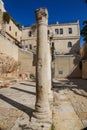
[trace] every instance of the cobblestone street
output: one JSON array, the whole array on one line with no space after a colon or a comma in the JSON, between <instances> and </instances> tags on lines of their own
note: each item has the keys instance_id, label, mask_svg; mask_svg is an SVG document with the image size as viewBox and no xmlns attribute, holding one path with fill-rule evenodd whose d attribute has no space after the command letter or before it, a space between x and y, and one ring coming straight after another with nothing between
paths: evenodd
<instances>
[{"instance_id":1,"label":"cobblestone street","mask_svg":"<svg viewBox=\"0 0 87 130\"><path fill-rule=\"evenodd\" d=\"M65 79L61 79L63 80L55 80L53 84L53 93L54 97L53 102L53 124L54 130L82 130L85 128L87 128L87 80L77 79L69 79L71 80ZM24 81L11 86L12 87L0 89L0 130L34 130L29 127L29 123L31 118L32 112L34 111L35 107L35 99L36 91L35 82L32 82ZM45 130L45 128L41 128L41 130ZM39 130L39 128L36 129ZM28 123L28 128L27 126Z\"/></svg>"}]
</instances>

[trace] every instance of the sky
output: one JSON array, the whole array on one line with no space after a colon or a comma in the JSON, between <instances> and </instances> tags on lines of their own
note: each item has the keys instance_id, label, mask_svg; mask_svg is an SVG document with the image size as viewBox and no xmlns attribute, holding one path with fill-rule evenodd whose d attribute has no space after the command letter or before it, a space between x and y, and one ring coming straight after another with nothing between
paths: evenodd
<instances>
[{"instance_id":1,"label":"sky","mask_svg":"<svg viewBox=\"0 0 87 130\"><path fill-rule=\"evenodd\" d=\"M6 11L19 23L22 25L20 26L30 26L36 22L35 19L35 10L42 7L46 7L48 10L49 17L48 22L50 24L54 24L58 21L60 24L63 23L76 22L78 19L80 23L80 30L81 30L83 26L82 25L83 21L86 20L87 20L87 3L86 5L85 0L3 0L5 7ZM82 36L80 39L80 45L84 44L83 43Z\"/></svg>"}]
</instances>

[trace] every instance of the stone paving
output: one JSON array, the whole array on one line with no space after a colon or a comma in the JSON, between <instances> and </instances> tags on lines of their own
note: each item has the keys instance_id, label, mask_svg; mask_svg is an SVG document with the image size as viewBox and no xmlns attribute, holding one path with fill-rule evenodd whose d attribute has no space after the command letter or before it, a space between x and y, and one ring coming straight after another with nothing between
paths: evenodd
<instances>
[{"instance_id":1,"label":"stone paving","mask_svg":"<svg viewBox=\"0 0 87 130\"><path fill-rule=\"evenodd\" d=\"M75 79L69 79L71 80L66 79L62 79L60 80L55 80L53 84L53 97L54 95L52 111L53 111L53 119L52 130L83 130L87 129L87 80ZM0 130L49 130L42 125L44 124L37 125L37 127L36 128L34 122L31 126L30 119L31 121L32 112L34 111L35 107L36 91L35 82L24 81L19 83L18 83L9 87L10 88L4 88L0 89Z\"/></svg>"},{"instance_id":2,"label":"stone paving","mask_svg":"<svg viewBox=\"0 0 87 130\"><path fill-rule=\"evenodd\" d=\"M69 79L71 80L66 79L62 80L62 79L60 80L56 80L54 83L54 99L53 116L53 121L55 128L55 130L84 130L82 129L86 130L87 128L87 80L77 79Z\"/></svg>"},{"instance_id":3,"label":"stone paving","mask_svg":"<svg viewBox=\"0 0 87 130\"><path fill-rule=\"evenodd\" d=\"M31 116L34 109L35 101L35 94L36 96L35 91L36 91L35 84L34 82L21 82L23 83L15 84L14 86L7 88L0 89L0 130L11 130L14 125L15 125L17 120L19 119L17 118L21 118L22 121L24 117L27 116L27 120L26 124L29 121ZM19 123L20 127L22 126ZM18 130L17 128L16 130Z\"/></svg>"}]
</instances>

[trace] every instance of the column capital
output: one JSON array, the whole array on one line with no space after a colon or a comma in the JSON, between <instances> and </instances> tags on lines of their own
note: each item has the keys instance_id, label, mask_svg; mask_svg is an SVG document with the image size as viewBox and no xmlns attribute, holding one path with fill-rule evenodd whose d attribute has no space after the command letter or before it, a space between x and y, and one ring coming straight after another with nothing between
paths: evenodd
<instances>
[{"instance_id":1,"label":"column capital","mask_svg":"<svg viewBox=\"0 0 87 130\"><path fill-rule=\"evenodd\" d=\"M48 18L48 12L46 8L40 8L35 11L36 21L39 22L46 22Z\"/></svg>"}]
</instances>

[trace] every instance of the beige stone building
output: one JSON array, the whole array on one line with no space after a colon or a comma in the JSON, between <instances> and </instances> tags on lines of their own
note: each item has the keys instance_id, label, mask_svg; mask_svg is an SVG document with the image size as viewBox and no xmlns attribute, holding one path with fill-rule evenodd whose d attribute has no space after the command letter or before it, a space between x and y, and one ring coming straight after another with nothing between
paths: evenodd
<instances>
[{"instance_id":1,"label":"beige stone building","mask_svg":"<svg viewBox=\"0 0 87 130\"><path fill-rule=\"evenodd\" d=\"M0 0L0 52L6 54L6 56L11 57L17 62L18 62L17 75L19 74L26 73L29 75L30 74L35 74L35 67L33 65L33 53L31 52L26 51L21 48L18 47L21 42L22 32L17 26L16 24L17 24L6 11L4 8L4 2L3 4L2 0ZM12 77L13 72L12 74L10 74ZM8 19L3 19L6 18ZM4 16L5 14L5 18Z\"/></svg>"},{"instance_id":2,"label":"beige stone building","mask_svg":"<svg viewBox=\"0 0 87 130\"><path fill-rule=\"evenodd\" d=\"M2 0L0 0L0 11L5 12L4 4Z\"/></svg>"},{"instance_id":3,"label":"beige stone building","mask_svg":"<svg viewBox=\"0 0 87 130\"><path fill-rule=\"evenodd\" d=\"M36 25L32 25L31 27L24 27L23 25L22 30L22 44L24 49L31 50L36 50L37 34Z\"/></svg>"},{"instance_id":4,"label":"beige stone building","mask_svg":"<svg viewBox=\"0 0 87 130\"><path fill-rule=\"evenodd\" d=\"M54 46L55 48L55 53L58 54L72 54L79 53L80 41L80 34L79 21L72 23L59 24L59 23L51 25L48 25L48 43L51 45L49 46ZM32 25L31 27L22 27L22 45L25 47L23 48L34 50L36 49L36 40L37 32L36 25Z\"/></svg>"},{"instance_id":5,"label":"beige stone building","mask_svg":"<svg viewBox=\"0 0 87 130\"><path fill-rule=\"evenodd\" d=\"M5 33L6 31L5 36L9 38L8 39L12 41L19 42L21 41L21 30L19 30L17 26L16 26L12 20L11 19L8 25L6 22L5 27Z\"/></svg>"},{"instance_id":6,"label":"beige stone building","mask_svg":"<svg viewBox=\"0 0 87 130\"><path fill-rule=\"evenodd\" d=\"M79 64L80 58L79 54L80 48L80 34L79 21L72 23L67 23L61 24L57 23L52 25L48 25L47 31L48 37L48 43L52 49L52 47L54 48L53 57L55 60L53 61L52 70L52 74L53 78L80 78L81 76L81 70L79 68ZM32 25L31 27L22 27L22 43L23 47L25 50L34 51L36 50L37 36L37 30L36 25Z\"/></svg>"},{"instance_id":7,"label":"beige stone building","mask_svg":"<svg viewBox=\"0 0 87 130\"><path fill-rule=\"evenodd\" d=\"M2 0L0 0L0 33L3 35L7 38L9 38L7 39L17 44L18 43L20 43L22 34L20 29L18 27L16 21L12 19L10 15L9 16L8 11L7 13L4 7L4 4Z\"/></svg>"},{"instance_id":8,"label":"beige stone building","mask_svg":"<svg viewBox=\"0 0 87 130\"><path fill-rule=\"evenodd\" d=\"M4 23L3 17L4 13L7 13L5 12L1 12L0 10L0 31L2 35L3 35L11 41L14 42L19 43L21 40L21 35L22 35L21 31L10 18L9 23L5 22Z\"/></svg>"}]
</instances>

